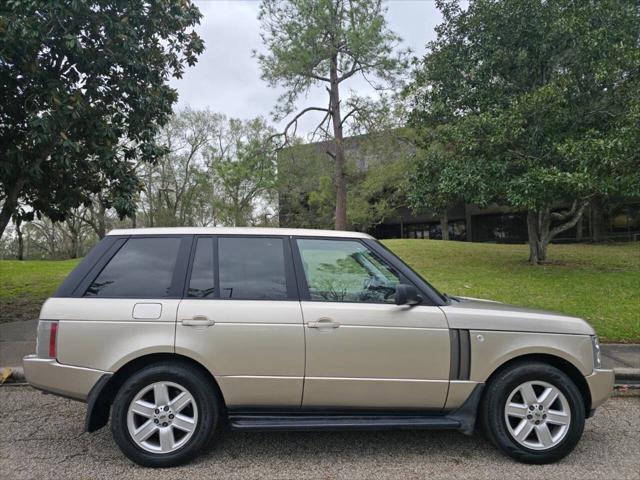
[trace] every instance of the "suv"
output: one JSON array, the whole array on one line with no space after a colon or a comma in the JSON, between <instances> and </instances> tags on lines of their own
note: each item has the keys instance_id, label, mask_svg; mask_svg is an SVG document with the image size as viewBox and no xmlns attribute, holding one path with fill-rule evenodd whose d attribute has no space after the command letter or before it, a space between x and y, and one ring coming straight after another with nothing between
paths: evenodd
<instances>
[{"instance_id":1,"label":"suv","mask_svg":"<svg viewBox=\"0 0 640 480\"><path fill-rule=\"evenodd\" d=\"M143 466L168 467L189 461L208 444L223 421L238 430L453 429L470 435L478 426L505 454L526 463L548 463L562 458L574 448L582 434L586 418L611 395L614 372L601 368L599 345L593 329L582 319L486 301L442 295L374 238L360 233L309 230L240 228L162 228L113 231L90 252L41 308L36 354L24 358L25 375L33 387L87 402L86 430L92 432L106 425L110 415L113 438L127 457Z\"/></svg>"}]
</instances>

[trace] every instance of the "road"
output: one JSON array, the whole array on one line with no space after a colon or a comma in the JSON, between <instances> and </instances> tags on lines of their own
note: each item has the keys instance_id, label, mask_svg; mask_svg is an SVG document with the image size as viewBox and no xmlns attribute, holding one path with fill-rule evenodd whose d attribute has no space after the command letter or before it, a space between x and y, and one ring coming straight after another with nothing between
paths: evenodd
<instances>
[{"instance_id":1,"label":"road","mask_svg":"<svg viewBox=\"0 0 640 480\"><path fill-rule=\"evenodd\" d=\"M455 432L358 432L336 433L249 433L227 432L195 462L183 467L165 470L160 475L161 479L239 478L246 479L276 478L289 479L318 478L372 479L381 478L531 479L554 478L639 479L640 474L640 398L613 398L588 421L582 441L571 455L556 465L529 466L516 463L501 455L481 437L468 437ZM64 479L68 478L117 479L149 479L150 471L136 466L120 454L107 428L93 434L82 433L85 404L41 393L25 386L2 386L0 390L0 477L8 479Z\"/></svg>"}]
</instances>

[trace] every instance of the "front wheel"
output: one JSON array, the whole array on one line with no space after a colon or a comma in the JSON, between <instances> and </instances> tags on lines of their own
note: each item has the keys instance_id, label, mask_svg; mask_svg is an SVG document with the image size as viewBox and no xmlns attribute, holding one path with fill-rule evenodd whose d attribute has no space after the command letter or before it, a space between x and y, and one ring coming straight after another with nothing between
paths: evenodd
<instances>
[{"instance_id":1,"label":"front wheel","mask_svg":"<svg viewBox=\"0 0 640 480\"><path fill-rule=\"evenodd\" d=\"M185 365L173 363L161 363L147 367L133 375L123 384L116 397L113 406L111 428L115 441L126 456L140 465L151 467L170 467L185 463L198 454L211 439L219 417L219 404L216 391L209 379Z\"/></svg>"},{"instance_id":2,"label":"front wheel","mask_svg":"<svg viewBox=\"0 0 640 480\"><path fill-rule=\"evenodd\" d=\"M554 462L569 454L576 446L583 432L585 420L585 409L582 397L574 382L565 374L555 367L540 362L528 362L514 365L505 370L488 384L481 410L482 419L486 433L493 443L509 456L524 463L541 464Z\"/></svg>"}]
</instances>

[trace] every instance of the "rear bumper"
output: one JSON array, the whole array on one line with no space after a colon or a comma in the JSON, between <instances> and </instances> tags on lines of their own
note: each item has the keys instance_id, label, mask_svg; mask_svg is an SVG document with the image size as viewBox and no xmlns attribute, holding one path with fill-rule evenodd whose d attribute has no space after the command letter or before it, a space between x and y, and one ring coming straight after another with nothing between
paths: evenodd
<instances>
[{"instance_id":1,"label":"rear bumper","mask_svg":"<svg viewBox=\"0 0 640 480\"><path fill-rule=\"evenodd\" d=\"M41 390L82 401L86 401L88 394L99 379L104 375L111 373L98 370L60 364L54 359L43 359L39 358L34 355L30 355L23 358L23 366L26 379L30 385Z\"/></svg>"},{"instance_id":2,"label":"rear bumper","mask_svg":"<svg viewBox=\"0 0 640 480\"><path fill-rule=\"evenodd\" d=\"M613 370L605 369L595 369L591 375L585 377L591 394L591 409L594 410L608 399L611 395L613 391L614 381L615 376Z\"/></svg>"}]
</instances>

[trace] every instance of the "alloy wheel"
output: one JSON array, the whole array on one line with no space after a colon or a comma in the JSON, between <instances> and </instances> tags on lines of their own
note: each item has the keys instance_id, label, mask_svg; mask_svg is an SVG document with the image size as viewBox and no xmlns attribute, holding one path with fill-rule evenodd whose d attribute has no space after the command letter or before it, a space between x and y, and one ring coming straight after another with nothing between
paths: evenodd
<instances>
[{"instance_id":1,"label":"alloy wheel","mask_svg":"<svg viewBox=\"0 0 640 480\"><path fill-rule=\"evenodd\" d=\"M185 387L173 382L155 382L145 387L137 393L129 405L127 413L127 426L131 438L137 446L149 452L163 454L174 452L186 444L194 433L198 422L198 409L193 396Z\"/></svg>"},{"instance_id":2,"label":"alloy wheel","mask_svg":"<svg viewBox=\"0 0 640 480\"><path fill-rule=\"evenodd\" d=\"M551 384L543 381L528 381L515 388L508 397L504 409L504 415L508 431L514 440L524 447L535 450L548 450L559 444L567 434L571 420L571 411L569 403L564 395L558 388Z\"/></svg>"}]
</instances>

